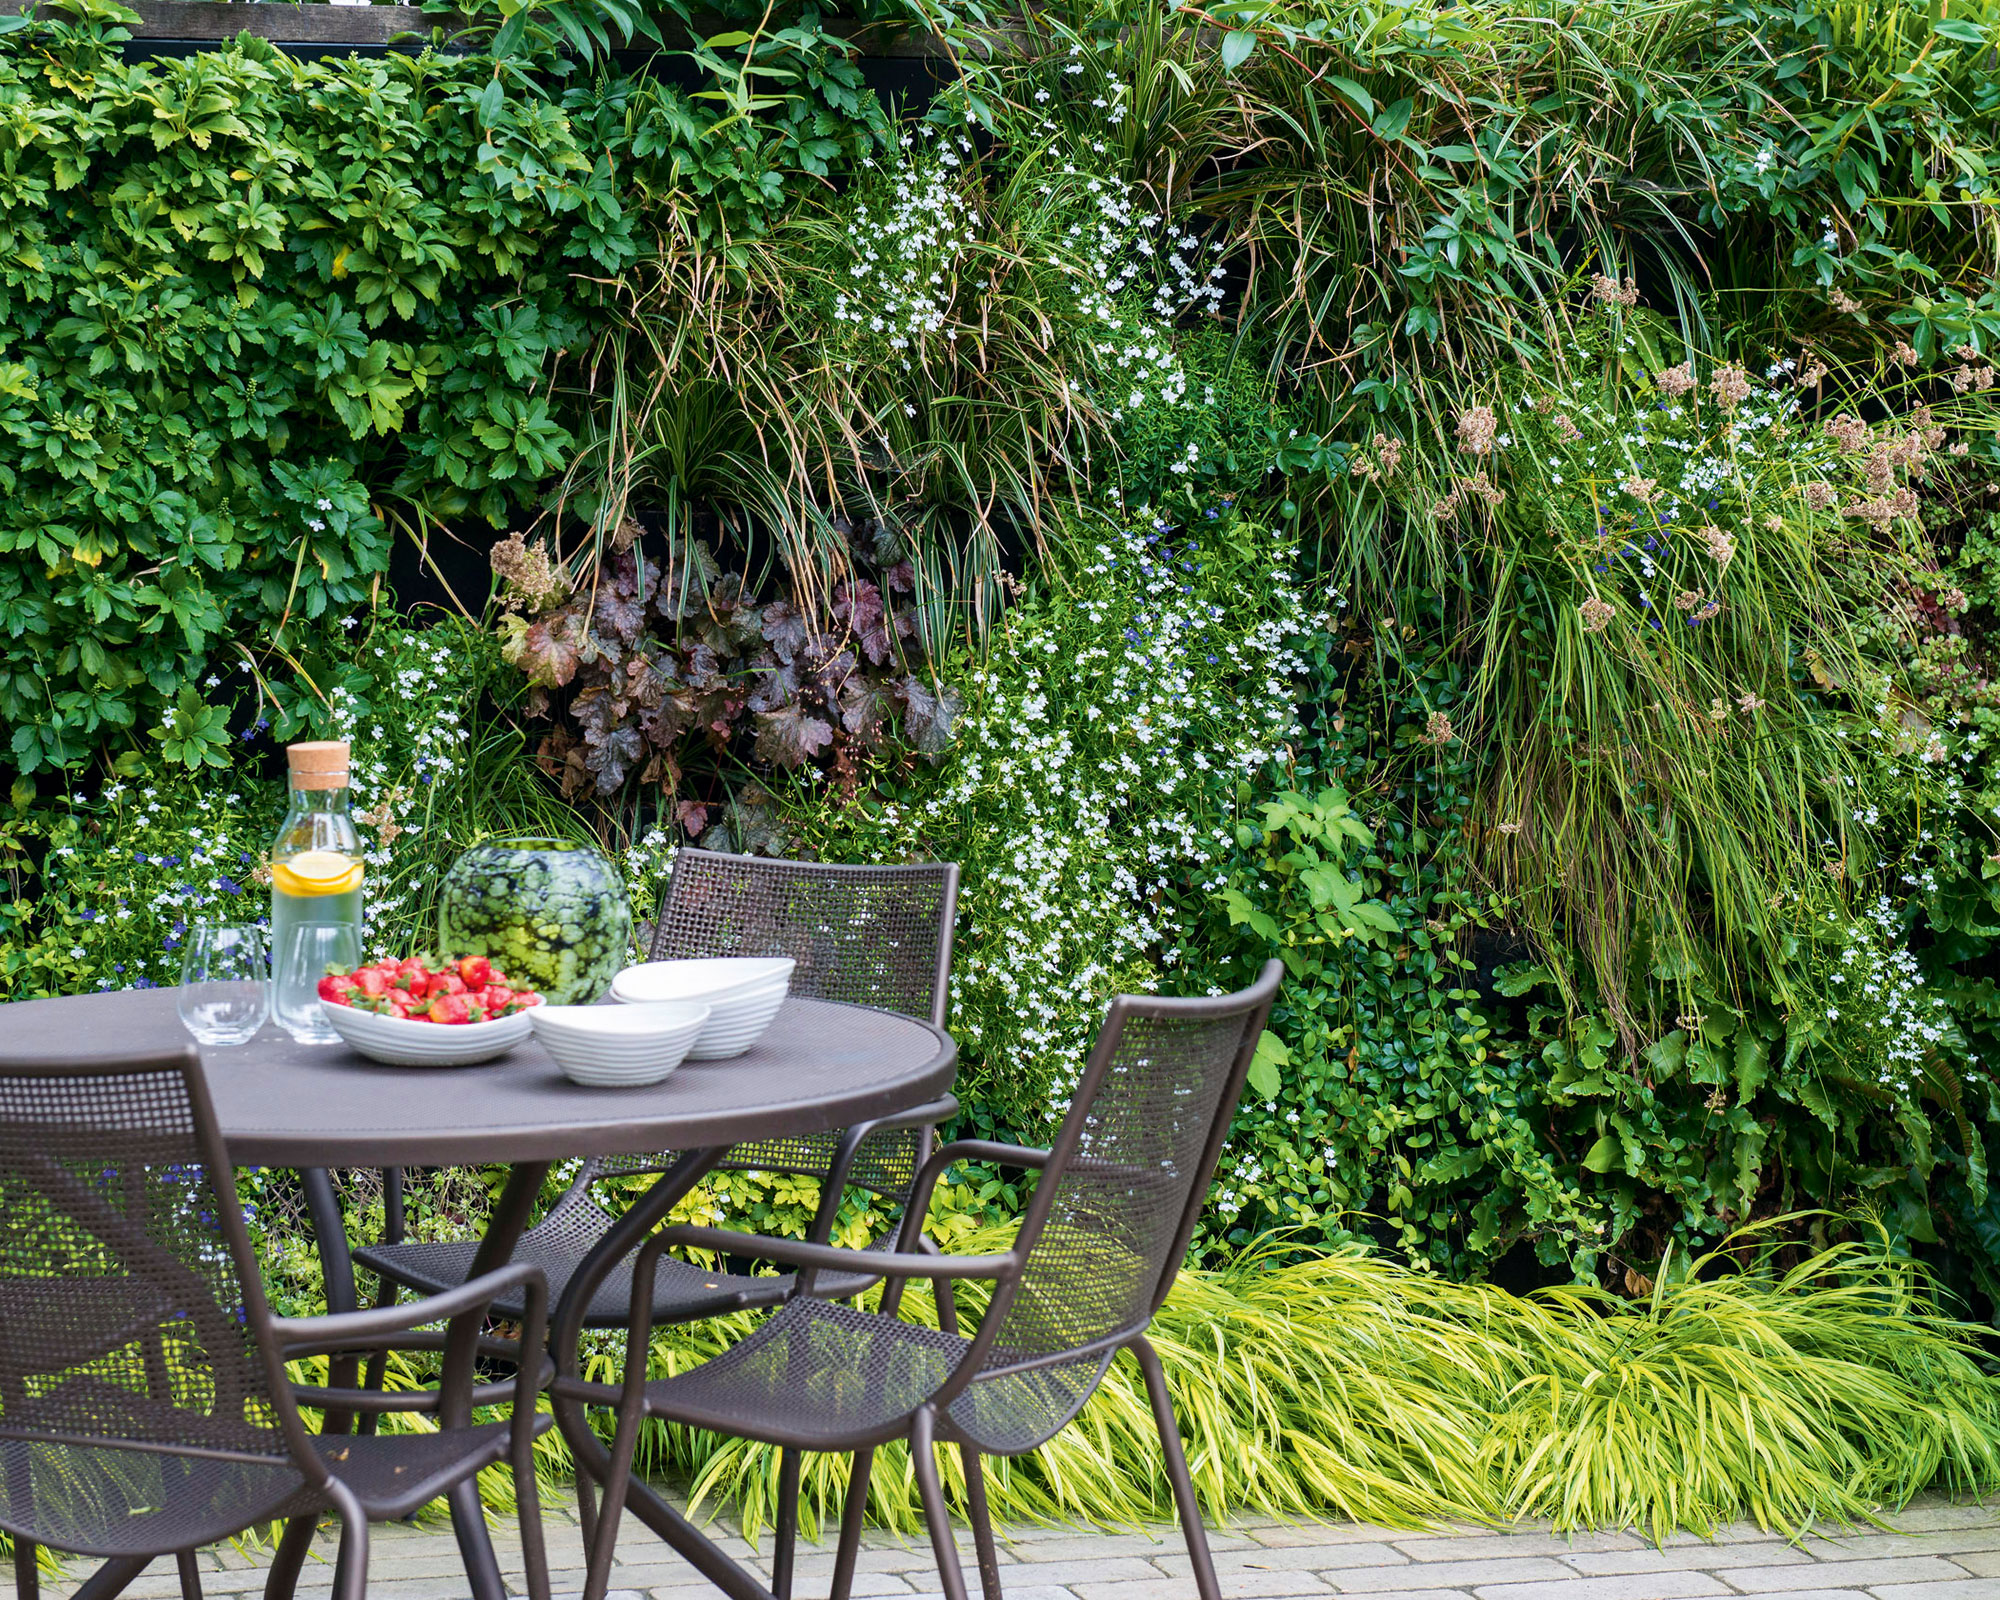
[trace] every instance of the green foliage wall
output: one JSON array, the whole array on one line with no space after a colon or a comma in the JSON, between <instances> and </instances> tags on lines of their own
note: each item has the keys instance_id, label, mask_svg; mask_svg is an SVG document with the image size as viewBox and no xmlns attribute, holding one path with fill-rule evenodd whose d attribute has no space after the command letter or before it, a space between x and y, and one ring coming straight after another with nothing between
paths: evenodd
<instances>
[{"instance_id":1,"label":"green foliage wall","mask_svg":"<svg viewBox=\"0 0 2000 1600\"><path fill-rule=\"evenodd\" d=\"M224 655L299 663L330 641L329 629L380 598L393 537L426 537L438 522L500 523L535 498L573 443L546 387L556 358L592 327L597 288L661 232L754 235L793 184L875 139L881 119L848 62L811 52L786 110L753 123L652 81L605 75L569 85L554 53L295 61L252 39L180 60L123 61L126 13L104 0L77 0L64 19L10 24L0 41L0 553L0 737L21 772L71 766L133 746L159 725L194 764L221 750L226 713L207 702Z\"/></svg>"}]
</instances>

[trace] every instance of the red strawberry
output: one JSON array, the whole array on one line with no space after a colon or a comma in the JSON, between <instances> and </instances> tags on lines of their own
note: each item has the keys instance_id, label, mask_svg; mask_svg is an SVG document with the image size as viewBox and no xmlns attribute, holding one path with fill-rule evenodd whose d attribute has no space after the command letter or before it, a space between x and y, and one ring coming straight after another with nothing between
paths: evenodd
<instances>
[{"instance_id":1,"label":"red strawberry","mask_svg":"<svg viewBox=\"0 0 2000 1600\"><path fill-rule=\"evenodd\" d=\"M466 1001L462 995L440 994L433 998L426 1014L432 1023L447 1024L464 1024L470 1019Z\"/></svg>"},{"instance_id":2,"label":"red strawberry","mask_svg":"<svg viewBox=\"0 0 2000 1600\"><path fill-rule=\"evenodd\" d=\"M320 998L331 1003L346 1005L351 1004L348 993L351 979L345 976L328 975L318 980L317 991Z\"/></svg>"},{"instance_id":3,"label":"red strawberry","mask_svg":"<svg viewBox=\"0 0 2000 1600\"><path fill-rule=\"evenodd\" d=\"M457 962L457 971L469 989L477 989L489 983L494 976L490 960L483 956L469 956Z\"/></svg>"},{"instance_id":4,"label":"red strawberry","mask_svg":"<svg viewBox=\"0 0 2000 1600\"><path fill-rule=\"evenodd\" d=\"M353 975L353 979L362 992L372 997L380 996L386 993L389 987L389 980L379 968L371 966L362 968Z\"/></svg>"}]
</instances>

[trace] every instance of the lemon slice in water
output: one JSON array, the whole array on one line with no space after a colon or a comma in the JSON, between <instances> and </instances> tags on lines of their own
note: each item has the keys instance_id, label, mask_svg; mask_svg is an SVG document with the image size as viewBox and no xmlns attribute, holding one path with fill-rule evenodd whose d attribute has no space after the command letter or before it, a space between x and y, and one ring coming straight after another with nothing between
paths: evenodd
<instances>
[{"instance_id":1,"label":"lemon slice in water","mask_svg":"<svg viewBox=\"0 0 2000 1600\"><path fill-rule=\"evenodd\" d=\"M336 852L321 850L310 850L273 864L271 870L274 886L281 892L292 897L320 897L344 893L359 887L363 876L363 863Z\"/></svg>"}]
</instances>

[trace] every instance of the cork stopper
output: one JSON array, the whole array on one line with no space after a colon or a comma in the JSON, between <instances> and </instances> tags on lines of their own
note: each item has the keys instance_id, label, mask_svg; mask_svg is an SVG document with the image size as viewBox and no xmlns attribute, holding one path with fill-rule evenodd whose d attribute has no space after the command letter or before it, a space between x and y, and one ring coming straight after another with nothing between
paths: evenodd
<instances>
[{"instance_id":1,"label":"cork stopper","mask_svg":"<svg viewBox=\"0 0 2000 1600\"><path fill-rule=\"evenodd\" d=\"M304 741L287 746L291 787L302 790L322 790L347 787L349 780L350 748L348 741Z\"/></svg>"}]
</instances>

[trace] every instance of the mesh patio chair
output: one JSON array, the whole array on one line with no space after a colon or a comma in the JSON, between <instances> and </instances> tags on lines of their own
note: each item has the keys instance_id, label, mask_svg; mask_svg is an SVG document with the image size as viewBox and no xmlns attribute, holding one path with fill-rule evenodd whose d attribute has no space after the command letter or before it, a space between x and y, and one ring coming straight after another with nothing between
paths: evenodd
<instances>
[{"instance_id":1,"label":"mesh patio chair","mask_svg":"<svg viewBox=\"0 0 2000 1600\"><path fill-rule=\"evenodd\" d=\"M513 1465L531 1595L548 1600L531 1447L550 1419L536 1414L547 1293L535 1268L517 1265L481 1277L446 1296L391 1309L299 1319L275 1318L265 1300L230 1166L193 1047L94 1059L0 1060L0 1486L0 1524L15 1540L18 1595L37 1594L36 1546L111 1559L80 1592L110 1600L156 1555L175 1553L187 1600L199 1600L195 1549L260 1523L332 1509L343 1523L336 1600L364 1596L369 1522L403 1518L502 1459ZM308 1433L298 1404L434 1410L435 1390L372 1395L290 1385L284 1363L305 1356L433 1343L411 1329L525 1291L524 1345L493 1353L534 1352L513 1383L475 1387L475 1404L513 1400L513 1421L366 1438Z\"/></svg>"},{"instance_id":2,"label":"mesh patio chair","mask_svg":"<svg viewBox=\"0 0 2000 1600\"><path fill-rule=\"evenodd\" d=\"M872 866L802 863L684 848L678 854L649 954L652 960L723 956L793 958L792 995L873 1006L943 1025L959 873L955 864ZM930 1148L933 1126L957 1111L950 1098L866 1126L734 1146L714 1169L784 1173L820 1179L822 1197L808 1237L823 1244L829 1238L845 1190L858 1187L880 1198L892 1214L902 1209ZM615 1219L593 1192L604 1182L666 1169L675 1152L591 1159L541 1222L523 1235L513 1257L541 1267L556 1298ZM791 1292L793 1277L728 1273L670 1258L657 1262L650 1299L650 1322L665 1325L781 1303ZM388 1242L354 1252L356 1260L390 1283L433 1294L462 1280L472 1262L476 1240ZM632 1286L630 1258L615 1267L594 1292L584 1322L588 1327L625 1327L631 1314ZM781 1475L776 1558L780 1600L787 1593L796 1532L797 1462L788 1457ZM859 1269L822 1275L815 1293L832 1298L851 1296L879 1280ZM401 1218L390 1212L390 1233L399 1238Z\"/></svg>"},{"instance_id":3,"label":"mesh patio chair","mask_svg":"<svg viewBox=\"0 0 2000 1600\"><path fill-rule=\"evenodd\" d=\"M656 1231L639 1251L625 1373L584 1600L604 1600L638 1435L647 1416L800 1451L855 1451L832 1584L832 1600L845 1600L851 1585L874 1447L907 1438L947 1600L965 1600L965 1587L932 1451L939 1440L960 1445L983 1593L992 1600L1002 1593L978 1457L1018 1455L1052 1438L1081 1410L1119 1350L1131 1349L1144 1375L1200 1596L1218 1600L1219 1589L1160 1363L1145 1336L1186 1251L1283 969L1271 961L1251 988L1222 998L1187 1000L1124 996L1114 1001L1053 1147L1043 1151L977 1141L951 1143L928 1158L914 1187L893 1255L872 1258L867 1269L888 1279L879 1313L821 1300L814 1274L855 1270L853 1253L818 1243L753 1237L714 1228L675 1226ZM796 1271L792 1296L761 1326L722 1355L671 1379L647 1381L648 1294L655 1265L668 1248L741 1253L788 1265ZM926 1250L921 1232L930 1192L949 1164L961 1157L1039 1168L1041 1177L1012 1247L1005 1255L955 1257ZM670 1522L702 1572L741 1600L764 1592L688 1523ZM959 1333L951 1279L990 1279L993 1296L975 1334ZM898 1319L902 1287L910 1277L933 1281L941 1326L934 1330Z\"/></svg>"}]
</instances>

